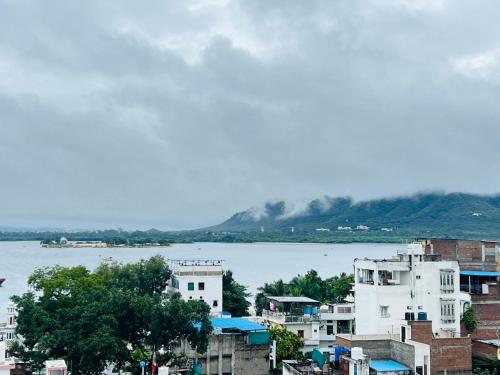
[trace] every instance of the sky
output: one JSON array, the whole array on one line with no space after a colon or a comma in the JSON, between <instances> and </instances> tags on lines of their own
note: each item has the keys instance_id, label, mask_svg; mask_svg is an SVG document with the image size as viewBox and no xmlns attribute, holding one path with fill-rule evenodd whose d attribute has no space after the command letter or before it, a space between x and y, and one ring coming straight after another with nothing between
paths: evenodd
<instances>
[{"instance_id":1,"label":"sky","mask_svg":"<svg viewBox=\"0 0 500 375\"><path fill-rule=\"evenodd\" d=\"M0 0L0 227L127 228L184 229L220 223L235 212L280 199L298 203L322 196L348 196L361 200L435 190L494 194L500 191L500 3L496 0L360 0L326 1L264 0L240 1L235 0L67 1Z\"/></svg>"}]
</instances>

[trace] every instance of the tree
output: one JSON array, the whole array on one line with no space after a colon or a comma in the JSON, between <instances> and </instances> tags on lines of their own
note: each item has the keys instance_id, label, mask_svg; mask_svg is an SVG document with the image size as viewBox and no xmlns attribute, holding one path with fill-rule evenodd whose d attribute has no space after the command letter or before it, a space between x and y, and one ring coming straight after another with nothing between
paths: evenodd
<instances>
[{"instance_id":1,"label":"tree","mask_svg":"<svg viewBox=\"0 0 500 375\"><path fill-rule=\"evenodd\" d=\"M476 321L475 319L473 310L471 306L469 306L465 311L463 314L463 319L466 329L470 332L474 331L476 327Z\"/></svg>"},{"instance_id":2,"label":"tree","mask_svg":"<svg viewBox=\"0 0 500 375\"><path fill-rule=\"evenodd\" d=\"M274 326L269 331L271 340L276 340L276 353L277 363L279 363L285 359L295 360L299 360L303 359L303 355L300 351L304 344L304 340L297 335L289 331L284 327L278 326Z\"/></svg>"},{"instance_id":3,"label":"tree","mask_svg":"<svg viewBox=\"0 0 500 375\"><path fill-rule=\"evenodd\" d=\"M228 270L223 275L223 306L224 310L230 312L234 317L238 317L245 316L249 315L248 309L251 304L247 299L251 294L246 291L246 287L236 282L233 278L232 272Z\"/></svg>"},{"instance_id":4,"label":"tree","mask_svg":"<svg viewBox=\"0 0 500 375\"><path fill-rule=\"evenodd\" d=\"M304 276L300 275L294 277L288 284L280 280L271 283L267 283L262 287L258 288L259 292L255 298L255 302L257 315L261 314L263 309L267 308L267 296L305 296L319 301L323 303L339 303L343 301L346 296L350 293L354 279L353 275L348 275L344 273L327 279L322 279L315 270L310 270Z\"/></svg>"},{"instance_id":5,"label":"tree","mask_svg":"<svg viewBox=\"0 0 500 375\"><path fill-rule=\"evenodd\" d=\"M183 337L200 352L205 352L211 327L209 317L209 307L201 301L182 301L179 295L167 296L164 291L171 274L165 261L160 255L147 260L143 260L135 264L102 264L94 273L82 266L70 268L54 267L35 271L27 281L32 291L12 298L18 307L17 332L24 340L12 348L12 355L32 365L36 369L40 369L47 358L64 358L71 366L74 374L99 374L111 364L120 369L126 369L138 372L137 353L151 362L153 349L163 351L157 355L157 363L161 365L176 359L175 348Z\"/></svg>"}]
</instances>

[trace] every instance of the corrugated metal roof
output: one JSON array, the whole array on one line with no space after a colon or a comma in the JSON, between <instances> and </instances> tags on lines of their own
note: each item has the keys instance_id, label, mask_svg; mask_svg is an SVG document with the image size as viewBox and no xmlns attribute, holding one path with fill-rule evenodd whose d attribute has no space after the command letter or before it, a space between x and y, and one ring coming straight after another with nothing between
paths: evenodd
<instances>
[{"instance_id":1,"label":"corrugated metal roof","mask_svg":"<svg viewBox=\"0 0 500 375\"><path fill-rule=\"evenodd\" d=\"M492 271L484 271L466 270L460 270L460 274L466 276L485 276L500 277L500 272Z\"/></svg>"},{"instance_id":2,"label":"corrugated metal roof","mask_svg":"<svg viewBox=\"0 0 500 375\"><path fill-rule=\"evenodd\" d=\"M274 300L281 303L289 302L290 303L319 303L319 301L312 299L308 297L298 296L300 297L288 296L269 296L268 299Z\"/></svg>"},{"instance_id":3,"label":"corrugated metal roof","mask_svg":"<svg viewBox=\"0 0 500 375\"><path fill-rule=\"evenodd\" d=\"M411 370L407 367L393 360L371 360L370 363L370 368L371 368L378 372L404 371L407 371Z\"/></svg>"},{"instance_id":4,"label":"corrugated metal roof","mask_svg":"<svg viewBox=\"0 0 500 375\"><path fill-rule=\"evenodd\" d=\"M210 320L214 329L235 329L239 330L243 332L260 331L267 331L268 329L267 327L250 321L246 319L238 318L211 318Z\"/></svg>"}]
</instances>

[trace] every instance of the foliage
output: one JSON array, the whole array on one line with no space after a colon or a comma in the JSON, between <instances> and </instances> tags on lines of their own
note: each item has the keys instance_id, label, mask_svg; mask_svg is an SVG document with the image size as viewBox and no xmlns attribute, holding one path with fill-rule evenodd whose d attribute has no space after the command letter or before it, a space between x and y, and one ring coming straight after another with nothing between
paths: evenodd
<instances>
[{"instance_id":1,"label":"foliage","mask_svg":"<svg viewBox=\"0 0 500 375\"><path fill-rule=\"evenodd\" d=\"M63 358L70 364L75 374L100 374L110 363L121 369L138 370L137 358L148 358L151 364L152 349L162 350L162 354L157 353L157 362L162 365L176 358L174 350L182 338L187 339L190 344L201 352L205 351L211 326L209 319L209 307L201 301L182 301L179 295L168 296L163 292L171 274L165 261L160 255L134 264L102 264L93 273L82 266L69 268L59 266L35 271L29 278L28 283L32 291L12 298L18 307L17 333L23 337L23 344L16 344L12 349L12 355L32 365L35 370L40 369L47 358Z\"/></svg>"},{"instance_id":2,"label":"foliage","mask_svg":"<svg viewBox=\"0 0 500 375\"><path fill-rule=\"evenodd\" d=\"M223 279L223 306L224 310L230 312L233 317L249 316L248 308L251 304L247 299L251 294L246 291L247 289L246 287L236 282L233 278L232 272L228 270L229 271L224 272Z\"/></svg>"},{"instance_id":3,"label":"foliage","mask_svg":"<svg viewBox=\"0 0 500 375\"><path fill-rule=\"evenodd\" d=\"M276 340L276 349L277 363L279 363L285 359L295 360L299 360L303 359L303 355L299 349L303 347L304 343L303 339L297 335L289 331L284 327L279 326L271 327L269 332L271 340Z\"/></svg>"},{"instance_id":4,"label":"foliage","mask_svg":"<svg viewBox=\"0 0 500 375\"><path fill-rule=\"evenodd\" d=\"M463 319L466 329L470 332L474 331L476 327L476 321L475 319L473 310L471 306L467 308L467 309L463 314Z\"/></svg>"},{"instance_id":5,"label":"foliage","mask_svg":"<svg viewBox=\"0 0 500 375\"><path fill-rule=\"evenodd\" d=\"M490 369L477 367L473 369L473 375L495 375L496 373L497 372L493 369Z\"/></svg>"},{"instance_id":6,"label":"foliage","mask_svg":"<svg viewBox=\"0 0 500 375\"><path fill-rule=\"evenodd\" d=\"M256 311L259 316L262 312L262 310L266 308L267 296L305 296L319 301L323 303L340 303L350 293L351 285L354 281L353 275L348 275L344 273L330 278L322 279L315 270L310 270L304 276L300 275L296 276L288 283L283 282L281 279L271 283L267 283L260 287L255 299Z\"/></svg>"}]
</instances>

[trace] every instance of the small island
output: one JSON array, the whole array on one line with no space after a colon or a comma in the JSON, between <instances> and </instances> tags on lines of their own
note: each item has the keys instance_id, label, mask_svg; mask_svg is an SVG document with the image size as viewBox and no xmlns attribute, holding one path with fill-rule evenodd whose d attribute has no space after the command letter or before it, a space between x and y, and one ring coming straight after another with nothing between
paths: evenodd
<instances>
[{"instance_id":1,"label":"small island","mask_svg":"<svg viewBox=\"0 0 500 375\"><path fill-rule=\"evenodd\" d=\"M154 242L136 239L136 240L120 238L110 239L103 241L70 241L65 237L61 237L58 241L52 240L44 240L40 242L41 246L45 248L135 248L168 247L172 245L168 242L163 240L159 240Z\"/></svg>"}]
</instances>

